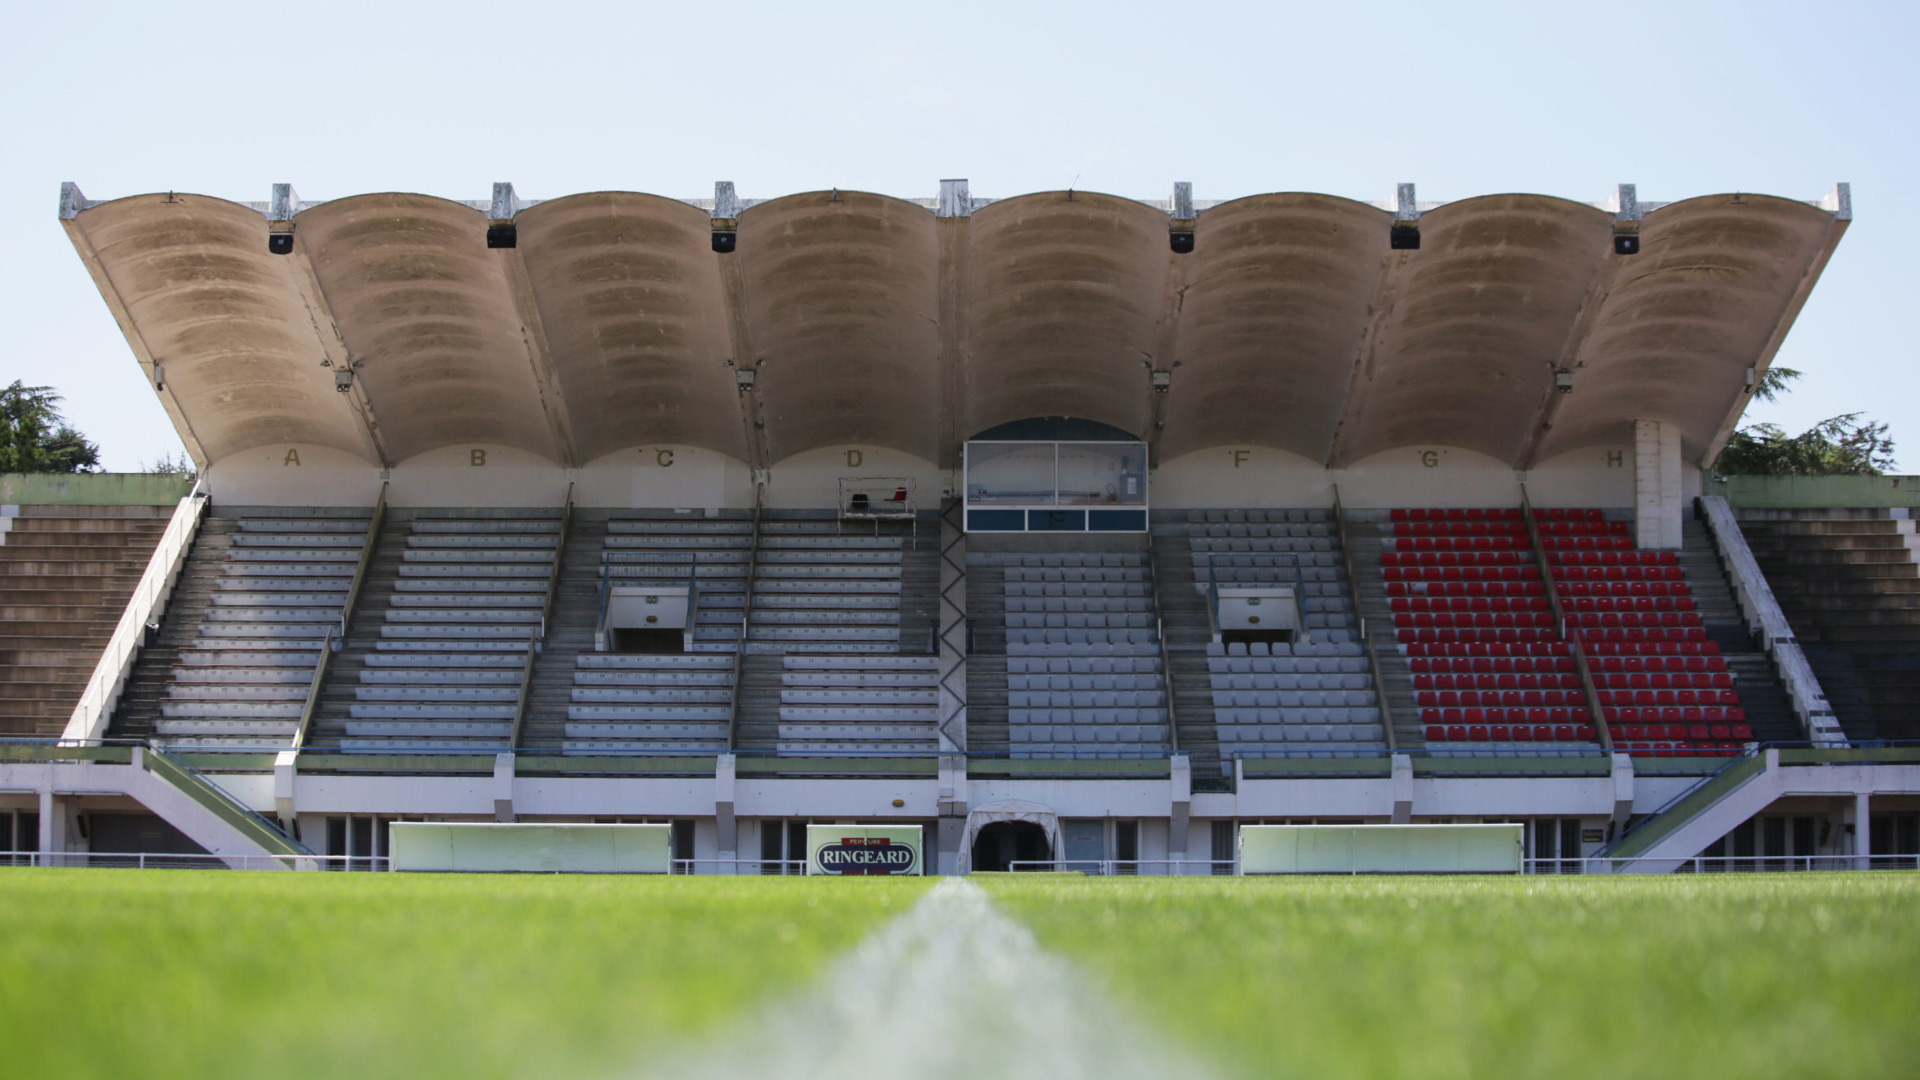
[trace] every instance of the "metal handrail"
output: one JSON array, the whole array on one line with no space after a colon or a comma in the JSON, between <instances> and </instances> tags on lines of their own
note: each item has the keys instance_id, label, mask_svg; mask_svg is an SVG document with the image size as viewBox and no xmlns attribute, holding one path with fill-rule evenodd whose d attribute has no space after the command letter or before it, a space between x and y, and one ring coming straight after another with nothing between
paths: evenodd
<instances>
[{"instance_id":1,"label":"metal handrail","mask_svg":"<svg viewBox=\"0 0 1920 1080\"><path fill-rule=\"evenodd\" d=\"M1221 633L1219 622L1219 583L1215 568L1216 562L1232 563L1239 560L1284 559L1291 565L1293 572L1293 595L1296 618L1295 633L1300 640L1308 640L1312 636L1307 632L1306 619L1304 581L1301 558L1297 554L1285 552L1263 554L1245 553L1210 553L1206 554L1207 586L1210 628L1213 640L1218 640Z\"/></svg>"},{"instance_id":2,"label":"metal handrail","mask_svg":"<svg viewBox=\"0 0 1920 1080\"><path fill-rule=\"evenodd\" d=\"M1362 609L1357 579L1346 527L1343 504L1337 484L1333 484L1332 511L1348 587L1348 598L1353 610L1359 634L1369 662L1369 670L1387 746L1390 752L1397 752L1397 741L1391 709L1388 703L1379 653Z\"/></svg>"},{"instance_id":3,"label":"metal handrail","mask_svg":"<svg viewBox=\"0 0 1920 1080\"><path fill-rule=\"evenodd\" d=\"M1526 527L1531 550L1541 577L1556 631L1569 645L1591 720L1602 748L1610 751L1614 744L1610 729L1585 652L1577 635L1569 633L1563 604L1545 550L1536 518L1525 485L1520 484L1523 521Z\"/></svg>"},{"instance_id":4,"label":"metal handrail","mask_svg":"<svg viewBox=\"0 0 1920 1080\"><path fill-rule=\"evenodd\" d=\"M323 639L301 715L300 721L289 748L298 751L304 746L320 702L324 680L327 671L335 637L335 627L328 625Z\"/></svg>"},{"instance_id":5,"label":"metal handrail","mask_svg":"<svg viewBox=\"0 0 1920 1080\"><path fill-rule=\"evenodd\" d=\"M147 771L155 773L242 832L266 833L262 847L268 847L277 842L291 849L287 854L312 854L311 849L196 770L173 758L158 745L150 743L144 749L142 760ZM256 843L264 838L255 835Z\"/></svg>"},{"instance_id":6,"label":"metal handrail","mask_svg":"<svg viewBox=\"0 0 1920 1080\"><path fill-rule=\"evenodd\" d=\"M595 626L595 651L605 651L609 648L607 623L610 611L610 591L611 587L610 570L611 563L607 560L607 554L603 551L600 565L599 584L598 614Z\"/></svg>"},{"instance_id":7,"label":"metal handrail","mask_svg":"<svg viewBox=\"0 0 1920 1080\"><path fill-rule=\"evenodd\" d=\"M509 750L518 750L521 745L521 737L529 705L531 685L534 670L539 634L535 632L530 634L519 687L513 724L508 743Z\"/></svg>"},{"instance_id":8,"label":"metal handrail","mask_svg":"<svg viewBox=\"0 0 1920 1080\"><path fill-rule=\"evenodd\" d=\"M1366 652L1375 693L1377 709L1382 725L1388 752L1397 752L1397 737L1381 674L1381 664L1375 640L1366 633L1366 621L1364 616L1358 616L1361 630L1362 645Z\"/></svg>"},{"instance_id":9,"label":"metal handrail","mask_svg":"<svg viewBox=\"0 0 1920 1080\"><path fill-rule=\"evenodd\" d=\"M539 628L538 638L543 642L551 619L574 511L573 492L575 483L569 482L554 556L549 575Z\"/></svg>"},{"instance_id":10,"label":"metal handrail","mask_svg":"<svg viewBox=\"0 0 1920 1080\"><path fill-rule=\"evenodd\" d=\"M698 552L692 554L688 580L688 594L685 607L683 631L683 647L689 647L695 642L698 622L698 607L700 595L700 585L698 579Z\"/></svg>"},{"instance_id":11,"label":"metal handrail","mask_svg":"<svg viewBox=\"0 0 1920 1080\"><path fill-rule=\"evenodd\" d=\"M1179 750L1178 725L1172 666L1166 636L1153 554L1150 546L1146 560L1150 598L1155 622L1155 634L1162 666L1161 670L1168 719L1171 752L1177 754Z\"/></svg>"},{"instance_id":12,"label":"metal handrail","mask_svg":"<svg viewBox=\"0 0 1920 1080\"><path fill-rule=\"evenodd\" d=\"M342 606L338 622L338 647L344 647L349 622L375 553L386 513L389 482L383 481L355 571Z\"/></svg>"},{"instance_id":13,"label":"metal handrail","mask_svg":"<svg viewBox=\"0 0 1920 1080\"><path fill-rule=\"evenodd\" d=\"M727 735L727 747L730 752L737 747L740 706L743 695L743 671L752 614L760 539L764 485L756 484L742 615L732 670L732 694L729 711Z\"/></svg>"},{"instance_id":14,"label":"metal handrail","mask_svg":"<svg viewBox=\"0 0 1920 1080\"><path fill-rule=\"evenodd\" d=\"M1356 575L1345 525L1344 510L1338 488L1337 483L1333 487L1333 505L1332 510L1335 526L1336 539L1339 545L1348 587L1348 597L1359 625L1359 631L1363 640L1368 638L1366 622L1362 615Z\"/></svg>"}]
</instances>

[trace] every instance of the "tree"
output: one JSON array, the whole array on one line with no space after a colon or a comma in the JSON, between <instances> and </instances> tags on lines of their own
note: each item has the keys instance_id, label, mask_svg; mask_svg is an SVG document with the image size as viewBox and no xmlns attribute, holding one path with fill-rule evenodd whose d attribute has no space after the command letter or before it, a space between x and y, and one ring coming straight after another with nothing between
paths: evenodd
<instances>
[{"instance_id":1,"label":"tree","mask_svg":"<svg viewBox=\"0 0 1920 1080\"><path fill-rule=\"evenodd\" d=\"M1863 420L1863 413L1855 412L1826 419L1799 435L1790 435L1776 424L1756 423L1734 431L1712 470L1723 475L1880 475L1895 466L1894 447L1885 422ZM1770 403L1789 390L1789 384L1803 376L1799 370L1775 366L1759 381L1754 397Z\"/></svg>"},{"instance_id":2,"label":"tree","mask_svg":"<svg viewBox=\"0 0 1920 1080\"><path fill-rule=\"evenodd\" d=\"M144 471L151 474L177 476L191 482L197 478L197 467L190 457L183 452L177 454L167 453L145 467Z\"/></svg>"},{"instance_id":3,"label":"tree","mask_svg":"<svg viewBox=\"0 0 1920 1080\"><path fill-rule=\"evenodd\" d=\"M73 473L99 471L99 447L67 423L59 408L61 396L50 387L25 385L18 380L0 391L0 472L42 472Z\"/></svg>"}]
</instances>

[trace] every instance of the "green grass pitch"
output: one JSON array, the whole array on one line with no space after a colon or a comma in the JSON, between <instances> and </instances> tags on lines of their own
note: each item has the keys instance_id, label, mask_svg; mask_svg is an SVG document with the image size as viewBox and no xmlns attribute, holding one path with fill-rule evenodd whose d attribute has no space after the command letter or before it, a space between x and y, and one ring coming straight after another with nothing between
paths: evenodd
<instances>
[{"instance_id":1,"label":"green grass pitch","mask_svg":"<svg viewBox=\"0 0 1920 1080\"><path fill-rule=\"evenodd\" d=\"M1911 1076L1920 1065L1920 875L1888 874L1639 878L996 879L983 882L999 907L1146 1025L1227 1077L1514 1077ZM491 1077L632 1075L650 1055L739 1021L761 1002L804 992L809 978L920 897L928 881L743 878L502 877L0 869L0 1053L7 1075L78 1077Z\"/></svg>"}]
</instances>

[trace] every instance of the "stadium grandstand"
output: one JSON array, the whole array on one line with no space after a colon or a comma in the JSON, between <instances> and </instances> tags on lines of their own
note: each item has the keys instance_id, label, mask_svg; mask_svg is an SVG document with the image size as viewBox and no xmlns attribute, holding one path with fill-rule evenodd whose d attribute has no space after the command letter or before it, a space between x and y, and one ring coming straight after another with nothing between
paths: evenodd
<instances>
[{"instance_id":1,"label":"stadium grandstand","mask_svg":"<svg viewBox=\"0 0 1920 1080\"><path fill-rule=\"evenodd\" d=\"M985 200L952 179L924 201L833 189L763 200L600 192L524 201L509 183L474 203L392 192L306 203L286 184L260 204L172 192L94 201L65 184L59 217L200 473L176 490L106 476L8 494L0 803L15 852L346 856L378 866L391 822L669 822L677 868L696 873L792 872L811 823L923 827L929 873L1053 865L1140 874L1233 872L1241 824L1520 822L1534 870L1701 871L1773 863L1831 867L1920 854L1919 642L1914 524L1892 479L1802 487L1709 472L1852 219L1847 185L1811 202L1747 193L1642 203L1631 184L1600 205L1522 193L1423 203L1407 183L1381 204L1307 193L1143 200L1072 190Z\"/></svg>"}]
</instances>

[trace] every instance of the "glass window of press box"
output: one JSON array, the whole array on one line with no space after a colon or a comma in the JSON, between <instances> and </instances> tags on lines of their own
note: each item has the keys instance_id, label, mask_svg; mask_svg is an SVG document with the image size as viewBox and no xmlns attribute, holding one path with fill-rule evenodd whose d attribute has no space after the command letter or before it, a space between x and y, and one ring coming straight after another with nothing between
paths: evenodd
<instances>
[{"instance_id":1,"label":"glass window of press box","mask_svg":"<svg viewBox=\"0 0 1920 1080\"><path fill-rule=\"evenodd\" d=\"M1102 425L1062 423L1055 421L1006 425L967 443L965 458L967 529L973 532L1101 532L1144 531L1147 527L1148 489L1147 448L1144 443ZM1096 438L994 438L1002 434L1081 434L1090 426Z\"/></svg>"}]
</instances>

